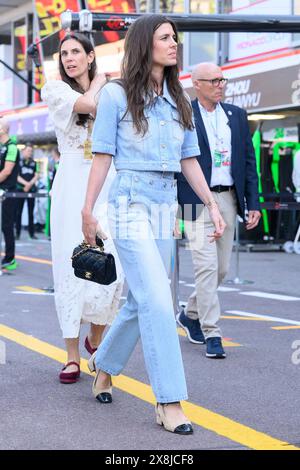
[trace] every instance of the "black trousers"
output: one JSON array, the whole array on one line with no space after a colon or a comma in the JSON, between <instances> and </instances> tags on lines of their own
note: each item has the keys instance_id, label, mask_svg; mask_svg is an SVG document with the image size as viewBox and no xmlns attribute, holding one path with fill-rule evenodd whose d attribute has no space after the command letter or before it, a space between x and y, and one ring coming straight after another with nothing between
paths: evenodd
<instances>
[{"instance_id":1,"label":"black trousers","mask_svg":"<svg viewBox=\"0 0 300 470\"><path fill-rule=\"evenodd\" d=\"M28 212L28 231L31 238L34 234L34 211L35 199L33 198L29 198L28 200L27 198ZM23 207L24 207L25 199L21 198L18 198L16 204L16 230L17 236L20 236L21 230L21 226Z\"/></svg>"},{"instance_id":2,"label":"black trousers","mask_svg":"<svg viewBox=\"0 0 300 470\"><path fill-rule=\"evenodd\" d=\"M15 241L14 230L15 208L15 199L8 198L3 201L2 206L2 231L4 236L5 244L5 262L9 262L13 260L15 256Z\"/></svg>"}]
</instances>

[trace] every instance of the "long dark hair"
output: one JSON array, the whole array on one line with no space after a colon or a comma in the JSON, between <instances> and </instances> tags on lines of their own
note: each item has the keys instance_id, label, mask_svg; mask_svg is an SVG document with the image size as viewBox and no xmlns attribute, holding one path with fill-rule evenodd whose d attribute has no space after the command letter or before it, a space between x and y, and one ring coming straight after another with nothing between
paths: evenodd
<instances>
[{"instance_id":1,"label":"long dark hair","mask_svg":"<svg viewBox=\"0 0 300 470\"><path fill-rule=\"evenodd\" d=\"M67 34L61 41L59 47L59 70L62 80L70 85L72 89L78 92L83 94L85 92L75 79L68 76L64 68L61 58L61 48L64 43L68 40L73 39L79 42L88 55L91 51L95 52L93 45L86 35L82 34L73 32ZM95 57L88 71L89 79L91 82L96 74L97 69ZM78 121L75 123L78 125L85 126L89 119L89 115L85 114L78 114Z\"/></svg>"},{"instance_id":2,"label":"long dark hair","mask_svg":"<svg viewBox=\"0 0 300 470\"><path fill-rule=\"evenodd\" d=\"M145 134L148 128L148 124L144 114L144 109L146 104L153 103L153 96L154 84L152 76L152 66L153 36L155 32L162 24L168 23L172 26L177 42L178 40L178 34L175 24L167 18L161 15L145 15L136 20L130 27L126 35L124 49L124 55L121 72L122 78L122 84L125 90L127 97L127 112L131 113L135 127L138 133ZM183 89L179 81L179 72L177 64L172 66L166 66L164 69L164 79L166 79L169 92L176 104L179 115L180 124L186 129L193 129L192 113L192 109L190 104L184 94Z\"/></svg>"}]
</instances>

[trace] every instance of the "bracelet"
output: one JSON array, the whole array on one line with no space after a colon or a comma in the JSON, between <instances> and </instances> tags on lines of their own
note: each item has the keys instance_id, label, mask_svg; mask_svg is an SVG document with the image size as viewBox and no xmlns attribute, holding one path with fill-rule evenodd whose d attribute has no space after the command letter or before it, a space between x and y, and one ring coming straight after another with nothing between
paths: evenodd
<instances>
[{"instance_id":1,"label":"bracelet","mask_svg":"<svg viewBox=\"0 0 300 470\"><path fill-rule=\"evenodd\" d=\"M211 200L207 203L206 204L207 207L210 208L214 205L218 206L218 203L213 199Z\"/></svg>"}]
</instances>

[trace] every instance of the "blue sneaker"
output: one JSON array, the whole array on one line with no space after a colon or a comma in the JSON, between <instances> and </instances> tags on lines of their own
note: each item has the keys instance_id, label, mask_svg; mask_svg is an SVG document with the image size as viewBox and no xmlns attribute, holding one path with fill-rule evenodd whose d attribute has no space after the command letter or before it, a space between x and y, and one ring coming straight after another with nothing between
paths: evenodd
<instances>
[{"instance_id":1,"label":"blue sneaker","mask_svg":"<svg viewBox=\"0 0 300 470\"><path fill-rule=\"evenodd\" d=\"M205 339L202 331L200 325L199 320L193 320L186 316L183 309L182 309L181 313L177 314L176 319L178 323L185 331L190 342L197 344L205 344Z\"/></svg>"},{"instance_id":2,"label":"blue sneaker","mask_svg":"<svg viewBox=\"0 0 300 470\"><path fill-rule=\"evenodd\" d=\"M222 345L222 341L221 337L210 337L206 339L207 348L206 357L219 359L226 358L226 354L224 350Z\"/></svg>"}]
</instances>

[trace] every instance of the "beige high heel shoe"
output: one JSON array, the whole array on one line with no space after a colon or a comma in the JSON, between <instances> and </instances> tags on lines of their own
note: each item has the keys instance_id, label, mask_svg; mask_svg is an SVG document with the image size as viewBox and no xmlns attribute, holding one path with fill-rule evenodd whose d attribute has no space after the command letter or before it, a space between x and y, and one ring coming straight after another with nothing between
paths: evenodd
<instances>
[{"instance_id":1,"label":"beige high heel shoe","mask_svg":"<svg viewBox=\"0 0 300 470\"><path fill-rule=\"evenodd\" d=\"M193 430L191 422L187 420L187 418L182 422L178 423L178 420L174 422L168 418L167 417L165 413L165 409L163 409L169 405L167 404L163 404L157 403L156 408L156 423L163 426L165 430L175 433L185 435L194 433L193 432Z\"/></svg>"},{"instance_id":2,"label":"beige high heel shoe","mask_svg":"<svg viewBox=\"0 0 300 470\"><path fill-rule=\"evenodd\" d=\"M112 384L110 379L110 385L108 388L102 389L96 386L97 379L101 370L99 369L94 380L92 387L92 392L95 398L100 402L105 404L113 402L112 401ZM94 352L90 358L88 362L88 367L91 373L92 372L96 372L96 368L95 361L96 352Z\"/></svg>"},{"instance_id":3,"label":"beige high heel shoe","mask_svg":"<svg viewBox=\"0 0 300 470\"><path fill-rule=\"evenodd\" d=\"M108 388L102 389L96 386L97 379L101 370L98 370L98 371L94 380L92 388L92 392L95 398L100 402L105 404L113 402L112 401L112 384L110 379L110 385Z\"/></svg>"},{"instance_id":4,"label":"beige high heel shoe","mask_svg":"<svg viewBox=\"0 0 300 470\"><path fill-rule=\"evenodd\" d=\"M91 373L96 372L95 358L96 356L97 351L95 351L90 357L88 361L88 367Z\"/></svg>"}]
</instances>

